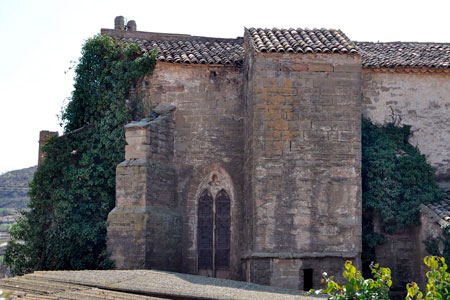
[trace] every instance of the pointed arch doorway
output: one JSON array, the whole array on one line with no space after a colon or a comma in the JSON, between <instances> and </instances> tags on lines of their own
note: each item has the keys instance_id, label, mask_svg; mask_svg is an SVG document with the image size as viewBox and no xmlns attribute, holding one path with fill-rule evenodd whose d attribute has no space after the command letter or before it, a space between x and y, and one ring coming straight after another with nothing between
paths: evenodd
<instances>
[{"instance_id":1,"label":"pointed arch doorway","mask_svg":"<svg viewBox=\"0 0 450 300\"><path fill-rule=\"evenodd\" d=\"M198 199L197 247L198 253L198 274L204 276L225 278L229 278L230 261L231 211L231 205L230 194L222 186L218 180L217 176L213 175L212 180L202 191Z\"/></svg>"}]
</instances>

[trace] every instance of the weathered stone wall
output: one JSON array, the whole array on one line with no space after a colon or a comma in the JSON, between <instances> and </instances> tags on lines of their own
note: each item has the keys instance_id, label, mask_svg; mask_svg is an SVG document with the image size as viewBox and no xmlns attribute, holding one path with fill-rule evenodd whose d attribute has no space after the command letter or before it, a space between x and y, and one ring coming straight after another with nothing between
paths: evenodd
<instances>
[{"instance_id":1,"label":"weathered stone wall","mask_svg":"<svg viewBox=\"0 0 450 300\"><path fill-rule=\"evenodd\" d=\"M343 268L345 258L355 259L358 265L361 251L361 156L360 152L361 80L361 68L360 57L356 55L253 53L248 76L246 132L246 172L251 175L246 180L246 196L251 202L246 209L251 211L250 250L246 257L255 262L247 262L247 279L256 282L266 283L266 276L252 275L255 271L252 267L258 259L264 258L273 261L287 254L292 259L339 257Z\"/></svg>"},{"instance_id":2,"label":"weathered stone wall","mask_svg":"<svg viewBox=\"0 0 450 300\"><path fill-rule=\"evenodd\" d=\"M385 244L377 246L375 251L376 261L382 267L386 267L390 268L393 283L391 287L391 299L404 299L406 295L406 284L410 282L418 282L421 277L421 267L420 265L423 260L418 249L421 248L422 240L418 239L420 227L416 226L407 226L407 227L394 233L390 234L383 233L386 240ZM381 232L381 223L380 219L376 218L374 220L374 230L377 232Z\"/></svg>"},{"instance_id":3,"label":"weathered stone wall","mask_svg":"<svg viewBox=\"0 0 450 300\"><path fill-rule=\"evenodd\" d=\"M363 114L375 121L381 123L392 120L392 114L401 118L401 123L412 126L412 135L410 139L411 144L417 145L422 153L426 155L429 163L436 169L436 173L442 186L450 186L450 145L448 141L450 137L450 103L450 74L392 73L376 72L364 69L363 74Z\"/></svg>"},{"instance_id":4,"label":"weathered stone wall","mask_svg":"<svg viewBox=\"0 0 450 300\"><path fill-rule=\"evenodd\" d=\"M254 217L254 207L252 199L253 195L253 162L254 126L253 128L254 122L254 95L255 57L255 51L245 51L245 71L244 96L243 100L245 104L244 109L244 163L244 199L248 199L244 204L244 218L246 242L242 246L246 253L251 253L253 249L253 239L255 230L253 221ZM248 282L252 277L250 274L251 269L248 262L243 262L244 270L243 274ZM252 49L253 46L248 38L244 39L246 49Z\"/></svg>"},{"instance_id":5,"label":"weathered stone wall","mask_svg":"<svg viewBox=\"0 0 450 300\"><path fill-rule=\"evenodd\" d=\"M414 282L418 283L422 290L426 285L426 272L429 270L423 262L425 256L430 255L425 249L424 241L428 238L434 238L439 237L443 238L441 226L438 222L442 219L426 207L422 206L422 210L420 214L421 226L410 226L391 234L383 233L387 241L385 244L377 246L376 251L376 261L381 267L390 267L393 283L391 290L391 299L404 299L406 292L406 287L407 283ZM381 222L379 218L375 218L374 223L374 228L376 232L380 232Z\"/></svg>"},{"instance_id":6,"label":"weathered stone wall","mask_svg":"<svg viewBox=\"0 0 450 300\"><path fill-rule=\"evenodd\" d=\"M181 271L181 226L182 218L178 211L176 203L176 171L170 159L173 155L173 120L171 115L161 115L154 121L150 122L146 120L125 126L126 145L126 160L117 166L116 175L116 206L109 214L108 219L107 248L117 269L135 269L148 268L175 271Z\"/></svg>"},{"instance_id":7,"label":"weathered stone wall","mask_svg":"<svg viewBox=\"0 0 450 300\"><path fill-rule=\"evenodd\" d=\"M158 63L152 75L144 79L136 89L137 95L144 100L146 110L159 103L168 102L175 103L177 108L174 117L175 122L174 139L174 156L173 161L177 171L177 180L178 206L184 217L182 252L183 261L182 272L197 273L197 218L198 190L204 180L214 172L230 179L231 207L231 269L230 276L235 279L241 279L240 260L243 245L245 241L243 234L243 167L244 148L243 125L243 76L240 69L232 66L191 65L168 63Z\"/></svg>"},{"instance_id":8,"label":"weathered stone wall","mask_svg":"<svg viewBox=\"0 0 450 300\"><path fill-rule=\"evenodd\" d=\"M247 281L254 282L258 282L258 284L268 285L293 289L300 290L310 290L305 287L305 270L309 269L313 270L312 275L312 286L314 289L325 288L326 286L322 281L324 271L329 275L333 275L336 280L342 281L343 268L345 261L342 257L308 257L305 254L305 258L289 258L289 256L276 258L266 258L260 257L256 259L252 259L246 260L244 267Z\"/></svg>"},{"instance_id":9,"label":"weathered stone wall","mask_svg":"<svg viewBox=\"0 0 450 300\"><path fill-rule=\"evenodd\" d=\"M174 146L173 135L174 127L172 115L160 115L156 120L149 122L144 119L143 121L131 123L125 126L125 132L127 144L125 148L125 160L136 159L149 159L166 162L171 162L173 159Z\"/></svg>"}]
</instances>

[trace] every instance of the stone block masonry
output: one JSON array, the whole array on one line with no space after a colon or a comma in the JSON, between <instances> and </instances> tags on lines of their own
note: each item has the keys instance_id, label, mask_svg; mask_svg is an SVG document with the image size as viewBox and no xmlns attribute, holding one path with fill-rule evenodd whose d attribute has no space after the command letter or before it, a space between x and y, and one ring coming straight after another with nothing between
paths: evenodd
<instances>
[{"instance_id":1,"label":"stone block masonry","mask_svg":"<svg viewBox=\"0 0 450 300\"><path fill-rule=\"evenodd\" d=\"M108 231L107 248L118 269L137 269L148 268L175 271L179 271L181 266L181 217L176 207L176 171L172 163L173 155L173 119L171 111L161 115L154 121L144 120L125 125L126 144L126 160L117 166L116 177L116 206L108 217Z\"/></svg>"},{"instance_id":2,"label":"stone block masonry","mask_svg":"<svg viewBox=\"0 0 450 300\"><path fill-rule=\"evenodd\" d=\"M249 72L247 85L246 164L247 181L245 187L249 201L246 210L250 212L248 219L251 224L249 233L251 243L247 257L247 280L258 283L277 285L285 287L304 287L299 276L304 262L317 260L317 267L312 266L313 282L317 283L321 276L319 260L337 260L342 268L346 259L353 259L358 266L361 249L361 138L361 63L358 55L314 54L297 55L278 53L253 53L249 59ZM288 263L292 279L287 280L279 279ZM263 269L259 268L259 264L268 264ZM296 269L297 275L292 275L292 268ZM281 257L285 261L280 264Z\"/></svg>"},{"instance_id":3,"label":"stone block masonry","mask_svg":"<svg viewBox=\"0 0 450 300\"><path fill-rule=\"evenodd\" d=\"M176 104L176 109L173 114L174 122L174 140L173 163L177 171L177 199L179 209L183 216L182 272L197 274L198 270L197 233L197 208L199 188L204 180L213 173L223 174L232 179L231 185L234 192L231 205L231 240L229 277L236 279L241 279L241 260L247 240L244 235L243 208L244 199L242 195L243 186L244 128L243 114L244 108L244 103L242 95L243 85L243 71L235 66L201 65L189 65L158 62L152 76L144 78L140 85L135 88L135 92L138 98L142 99L146 110L159 104L172 102Z\"/></svg>"},{"instance_id":4,"label":"stone block masonry","mask_svg":"<svg viewBox=\"0 0 450 300\"><path fill-rule=\"evenodd\" d=\"M134 91L144 102L146 109L158 103L175 102L177 109L170 115L165 115L150 123L146 121L126 125L126 161L119 165L117 171L117 205L109 218L108 249L115 249L112 256L120 268L145 266L162 269L179 268L183 272L198 274L198 198L205 188L214 190L215 185L225 188L230 198L230 237L229 268L220 270L212 275L292 288L318 287L322 271L340 274L346 260L351 259L358 265L361 251L360 131L361 97L361 66L358 55L332 54L306 54L258 53L248 50L245 68L217 66L191 66L162 63L158 64L152 77L145 78ZM164 240L165 255L152 241ZM133 256L125 252L126 244L133 245Z\"/></svg>"},{"instance_id":5,"label":"stone block masonry","mask_svg":"<svg viewBox=\"0 0 450 300\"><path fill-rule=\"evenodd\" d=\"M411 225L390 234L380 231L383 223L379 217L374 217L374 228L375 232L382 233L388 242L377 246L375 250L376 258L376 262L385 267L389 267L391 271L392 283L390 290L390 298L396 300L405 299L405 287L409 282L424 283L420 275L424 268L423 259L428 254L420 253L419 249L424 248L423 242L426 238L420 240L420 228L416 226ZM419 263L412 263L412 258L414 258ZM426 286L425 283L419 286Z\"/></svg>"},{"instance_id":6,"label":"stone block masonry","mask_svg":"<svg viewBox=\"0 0 450 300\"><path fill-rule=\"evenodd\" d=\"M322 287L323 285L321 281L323 272L330 274L337 275L335 278L341 279L343 258L338 256L333 257L324 255L323 257L318 256L314 257L295 258L287 256L280 256L276 258L272 257L252 259L247 259L244 269L249 269L246 273L248 277L248 281L256 281L260 284L282 287L297 290L302 290L306 291L314 287Z\"/></svg>"},{"instance_id":7,"label":"stone block masonry","mask_svg":"<svg viewBox=\"0 0 450 300\"><path fill-rule=\"evenodd\" d=\"M138 122L133 122L125 126L125 133L127 144L125 149L126 155L126 160L133 159L151 159L166 162L171 162L173 159L173 133L174 129L173 118L171 115L160 115L156 120L149 122L145 120Z\"/></svg>"}]
</instances>

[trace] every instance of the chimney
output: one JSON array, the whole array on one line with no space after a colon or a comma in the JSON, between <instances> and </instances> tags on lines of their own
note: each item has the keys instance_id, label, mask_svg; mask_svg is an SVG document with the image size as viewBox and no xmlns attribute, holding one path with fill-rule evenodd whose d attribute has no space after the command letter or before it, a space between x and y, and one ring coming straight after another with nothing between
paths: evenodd
<instances>
[{"instance_id":1,"label":"chimney","mask_svg":"<svg viewBox=\"0 0 450 300\"><path fill-rule=\"evenodd\" d=\"M117 30L123 30L125 29L124 22L124 17L122 16L117 16L116 18L115 16L114 25L114 29Z\"/></svg>"},{"instance_id":2,"label":"chimney","mask_svg":"<svg viewBox=\"0 0 450 300\"><path fill-rule=\"evenodd\" d=\"M137 25L136 27L136 22L133 20L131 20L127 22L127 31L136 31Z\"/></svg>"},{"instance_id":3,"label":"chimney","mask_svg":"<svg viewBox=\"0 0 450 300\"><path fill-rule=\"evenodd\" d=\"M46 131L40 131L39 138L39 146L38 161L38 165L40 165L45 159L45 153L46 152L42 151L42 146L43 146L48 142L50 138L59 136L58 135L58 132Z\"/></svg>"}]
</instances>

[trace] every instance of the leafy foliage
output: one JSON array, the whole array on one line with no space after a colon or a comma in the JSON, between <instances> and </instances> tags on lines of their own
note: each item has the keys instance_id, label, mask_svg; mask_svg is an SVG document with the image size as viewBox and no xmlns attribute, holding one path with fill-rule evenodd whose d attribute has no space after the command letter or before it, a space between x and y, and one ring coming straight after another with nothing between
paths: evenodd
<instances>
[{"instance_id":1,"label":"leafy foliage","mask_svg":"<svg viewBox=\"0 0 450 300\"><path fill-rule=\"evenodd\" d=\"M420 154L419 149L408 143L410 132L410 126L396 126L393 122L382 126L374 124L366 119L362 119L362 167L363 211L373 211L375 215L382 217L385 231L390 232L403 228L407 225L419 225L419 209L420 205L442 200L444 195L436 182L433 168L427 163L424 155Z\"/></svg>"},{"instance_id":2,"label":"leafy foliage","mask_svg":"<svg viewBox=\"0 0 450 300\"><path fill-rule=\"evenodd\" d=\"M125 142L123 125L135 117L139 112L137 99L129 100L131 87L143 76L151 73L155 65L155 54L142 54L136 44L119 43L107 36L98 35L88 40L83 47L82 56L76 69L75 86L71 101L62 114L65 135L59 138L52 138L44 148L46 159L38 168L31 183L29 211L24 213L10 232L12 240L8 245L5 256L5 263L10 266L13 274L18 275L37 270L78 269L104 269L113 266L106 256L106 219L115 202L115 166L124 159L124 150Z\"/></svg>"},{"instance_id":3,"label":"leafy foliage","mask_svg":"<svg viewBox=\"0 0 450 300\"><path fill-rule=\"evenodd\" d=\"M398 126L395 121L384 125L373 124L370 120L362 118L362 187L363 209L363 264L367 267L374 258L374 250L375 246L384 242L384 236L373 231L373 217L379 217L382 221L382 232L391 233L408 225L416 225L420 224L419 215L420 204L425 204L442 200L444 196L443 191L438 187L435 177L433 168L427 163L424 155L420 154L418 149L407 142L410 135L410 126Z\"/></svg>"},{"instance_id":4,"label":"leafy foliage","mask_svg":"<svg viewBox=\"0 0 450 300\"><path fill-rule=\"evenodd\" d=\"M366 279L362 276L361 272L356 270L351 261L347 261L345 264L345 270L343 273L343 277L347 280L347 284L341 286L333 280L333 276L329 277L324 273L325 280L328 288L317 291L311 290L308 294L317 293L321 293L329 295L328 299L333 300L379 299L383 299L388 300L389 289L392 284L391 277L391 272L389 268L380 268L378 264L370 266L373 278Z\"/></svg>"},{"instance_id":5,"label":"leafy foliage","mask_svg":"<svg viewBox=\"0 0 450 300\"><path fill-rule=\"evenodd\" d=\"M323 274L328 287L319 291L311 290L307 294L327 294L329 300L340 300L389 299L389 290L392 284L391 276L391 272L389 268L382 268L377 264L371 264L370 267L373 279L364 279L361 273L353 266L351 261L345 262L345 270L342 275L348 282L341 286L325 273ZM448 269L445 258L434 256L428 256L424 258L424 263L431 269L426 274L428 281L425 294L421 292L416 282L406 284L407 292L406 300L439 300L450 299L450 275L447 271Z\"/></svg>"},{"instance_id":6,"label":"leafy foliage","mask_svg":"<svg viewBox=\"0 0 450 300\"><path fill-rule=\"evenodd\" d=\"M432 256L428 256L424 258L424 263L431 269L426 274L428 281L425 295L425 299L422 291L421 292L417 284L413 282L407 285L407 295L406 299L409 300L415 299L420 300L420 299L431 300L450 299L450 275L447 271L447 265L445 262L445 258L441 257Z\"/></svg>"}]
</instances>

